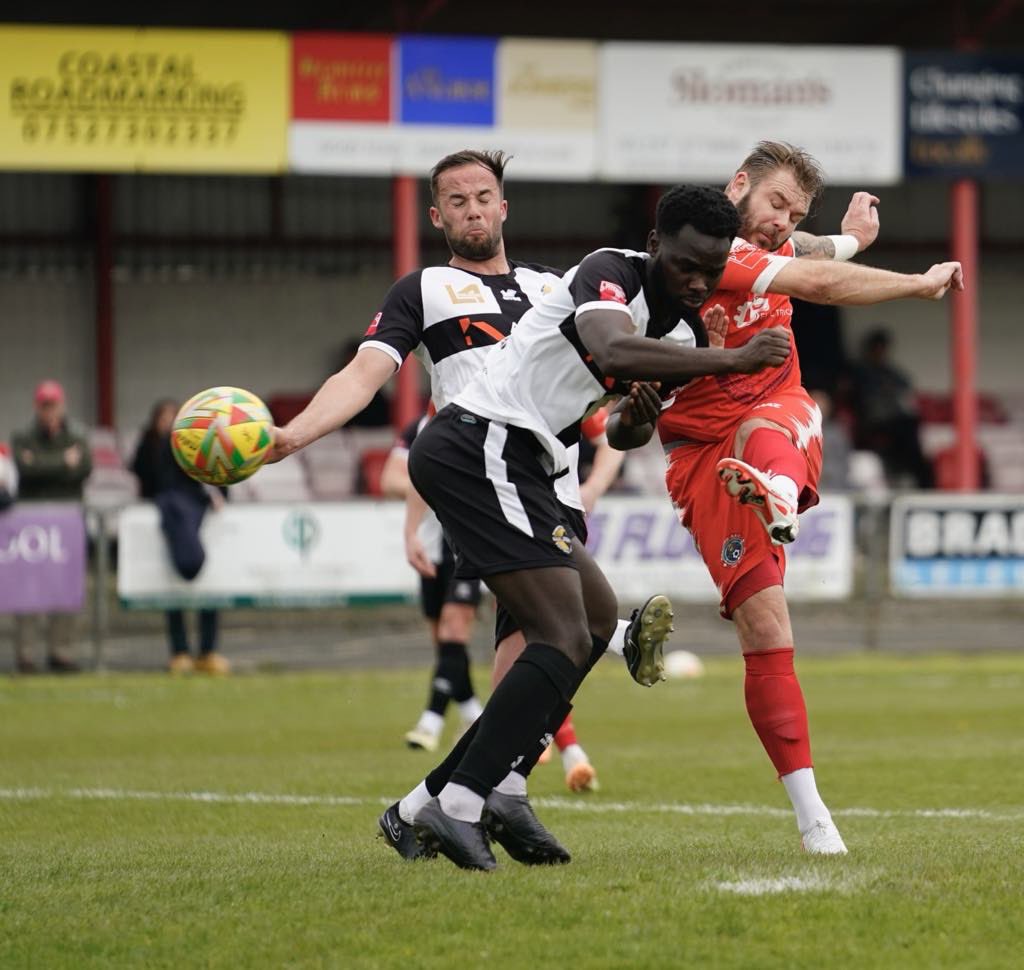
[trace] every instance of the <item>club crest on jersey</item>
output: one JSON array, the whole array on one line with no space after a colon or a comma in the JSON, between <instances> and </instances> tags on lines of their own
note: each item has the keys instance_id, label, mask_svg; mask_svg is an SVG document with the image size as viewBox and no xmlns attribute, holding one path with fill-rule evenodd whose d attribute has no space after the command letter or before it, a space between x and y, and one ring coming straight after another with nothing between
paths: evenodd
<instances>
[{"instance_id":1,"label":"club crest on jersey","mask_svg":"<svg viewBox=\"0 0 1024 970\"><path fill-rule=\"evenodd\" d=\"M378 312L374 317L371 323L365 333L365 336L369 336L374 335L382 317L382 312Z\"/></svg>"},{"instance_id":2,"label":"club crest on jersey","mask_svg":"<svg viewBox=\"0 0 1024 970\"><path fill-rule=\"evenodd\" d=\"M479 283L471 283L457 290L450 284L445 284L445 289L452 304L458 305L465 304L482 304L486 303L486 299L482 292Z\"/></svg>"},{"instance_id":3,"label":"club crest on jersey","mask_svg":"<svg viewBox=\"0 0 1024 970\"><path fill-rule=\"evenodd\" d=\"M513 289L502 289L500 292L502 301L508 301L521 302L521 299L517 291Z\"/></svg>"},{"instance_id":4,"label":"club crest on jersey","mask_svg":"<svg viewBox=\"0 0 1024 970\"><path fill-rule=\"evenodd\" d=\"M572 544L571 537L563 526L559 524L552 532L551 538L556 547L563 553L568 554L572 553Z\"/></svg>"},{"instance_id":5,"label":"club crest on jersey","mask_svg":"<svg viewBox=\"0 0 1024 970\"><path fill-rule=\"evenodd\" d=\"M619 284L602 279L599 289L600 300L616 302L622 304L627 304L626 294L623 288Z\"/></svg>"},{"instance_id":6,"label":"club crest on jersey","mask_svg":"<svg viewBox=\"0 0 1024 970\"><path fill-rule=\"evenodd\" d=\"M744 552L744 540L742 536L733 534L726 539L722 548L721 558L723 565L730 567L737 566L742 557Z\"/></svg>"}]
</instances>

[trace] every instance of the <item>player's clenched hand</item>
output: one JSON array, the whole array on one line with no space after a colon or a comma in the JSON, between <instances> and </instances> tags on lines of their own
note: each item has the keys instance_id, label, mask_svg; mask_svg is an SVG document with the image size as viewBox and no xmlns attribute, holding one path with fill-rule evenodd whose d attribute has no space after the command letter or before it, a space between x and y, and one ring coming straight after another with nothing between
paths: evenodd
<instances>
[{"instance_id":1,"label":"player's clenched hand","mask_svg":"<svg viewBox=\"0 0 1024 970\"><path fill-rule=\"evenodd\" d=\"M721 348L725 346L725 338L728 324L725 310L719 303L706 312L703 317L703 322L708 335L709 346L713 348Z\"/></svg>"},{"instance_id":2,"label":"player's clenched hand","mask_svg":"<svg viewBox=\"0 0 1024 970\"><path fill-rule=\"evenodd\" d=\"M880 200L872 194L865 192L858 192L853 195L841 225L841 230L843 234L854 236L858 241L858 251L862 252L876 240L879 230L879 221L877 209Z\"/></svg>"},{"instance_id":3,"label":"player's clenched hand","mask_svg":"<svg viewBox=\"0 0 1024 970\"><path fill-rule=\"evenodd\" d=\"M621 408L617 408L620 422L624 427L636 427L655 422L660 415L661 401L658 392L661 383L631 382L629 394Z\"/></svg>"},{"instance_id":4,"label":"player's clenched hand","mask_svg":"<svg viewBox=\"0 0 1024 970\"><path fill-rule=\"evenodd\" d=\"M756 372L765 368L779 366L787 359L791 349L790 335L787 329L782 327L772 327L761 332L736 351L738 362L737 370L746 373Z\"/></svg>"},{"instance_id":5,"label":"player's clenched hand","mask_svg":"<svg viewBox=\"0 0 1024 970\"><path fill-rule=\"evenodd\" d=\"M426 578L434 578L437 574L436 566L430 559L416 533L405 534L405 545L407 560L412 567L422 576Z\"/></svg>"},{"instance_id":6,"label":"player's clenched hand","mask_svg":"<svg viewBox=\"0 0 1024 970\"><path fill-rule=\"evenodd\" d=\"M964 289L963 271L960 262L947 262L933 265L926 273L921 275L922 285L922 290L919 295L925 299L940 300L949 289L961 291Z\"/></svg>"},{"instance_id":7,"label":"player's clenched hand","mask_svg":"<svg viewBox=\"0 0 1024 970\"><path fill-rule=\"evenodd\" d=\"M284 429L273 425L271 430L272 444L264 460L263 464L272 464L281 460L292 452L287 443L287 436Z\"/></svg>"}]
</instances>

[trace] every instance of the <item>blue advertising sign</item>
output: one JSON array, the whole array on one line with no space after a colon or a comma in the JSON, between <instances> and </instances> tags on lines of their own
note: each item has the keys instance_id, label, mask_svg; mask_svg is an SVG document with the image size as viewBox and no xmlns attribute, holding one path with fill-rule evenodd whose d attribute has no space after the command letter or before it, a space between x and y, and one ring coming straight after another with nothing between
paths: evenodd
<instances>
[{"instance_id":1,"label":"blue advertising sign","mask_svg":"<svg viewBox=\"0 0 1024 970\"><path fill-rule=\"evenodd\" d=\"M402 123L493 126L495 117L495 59L498 40L493 38L402 37L399 41L399 119Z\"/></svg>"},{"instance_id":2,"label":"blue advertising sign","mask_svg":"<svg viewBox=\"0 0 1024 970\"><path fill-rule=\"evenodd\" d=\"M907 52L905 56L905 128L906 175L913 176L1020 178L1024 175L1024 54L966 53L942 52L932 54Z\"/></svg>"}]
</instances>

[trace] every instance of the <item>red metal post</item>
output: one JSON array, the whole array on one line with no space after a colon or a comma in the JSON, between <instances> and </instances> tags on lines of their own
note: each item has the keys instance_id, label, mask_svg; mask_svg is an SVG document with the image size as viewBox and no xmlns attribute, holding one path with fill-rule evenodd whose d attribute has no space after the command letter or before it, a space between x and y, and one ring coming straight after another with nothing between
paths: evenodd
<instances>
[{"instance_id":1,"label":"red metal post","mask_svg":"<svg viewBox=\"0 0 1024 970\"><path fill-rule=\"evenodd\" d=\"M115 387L114 364L113 251L112 178L108 175L96 175L94 259L96 375L96 419L99 426L113 428Z\"/></svg>"},{"instance_id":2,"label":"red metal post","mask_svg":"<svg viewBox=\"0 0 1024 970\"><path fill-rule=\"evenodd\" d=\"M418 187L416 178L411 176L396 176L393 182L393 210L394 272L396 279L416 269L420 262L418 223ZM399 429L417 417L420 411L419 366L414 360L408 358L398 372L392 406L392 422Z\"/></svg>"},{"instance_id":3,"label":"red metal post","mask_svg":"<svg viewBox=\"0 0 1024 970\"><path fill-rule=\"evenodd\" d=\"M951 293L953 412L956 435L956 488L961 491L975 490L980 486L976 439L978 409L976 390L977 325L979 284L978 265L978 184L973 179L962 179L953 183L951 191L951 229L953 258L962 264L965 282L965 291Z\"/></svg>"}]
</instances>

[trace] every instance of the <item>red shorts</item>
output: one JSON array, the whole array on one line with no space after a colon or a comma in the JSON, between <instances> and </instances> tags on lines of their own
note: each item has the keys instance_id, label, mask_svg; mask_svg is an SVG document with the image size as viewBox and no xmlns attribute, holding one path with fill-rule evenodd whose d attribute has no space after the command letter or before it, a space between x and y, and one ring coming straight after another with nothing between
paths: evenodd
<instances>
[{"instance_id":1,"label":"red shorts","mask_svg":"<svg viewBox=\"0 0 1024 970\"><path fill-rule=\"evenodd\" d=\"M782 583L785 571L784 547L772 544L764 526L753 510L742 506L727 494L717 474L716 466L719 460L733 456L736 431L743 422L755 418L763 418L785 427L807 460L808 478L799 503L800 512L819 503L817 487L822 461L821 418L817 406L801 387L772 395L751 408L734 426L727 438L719 442L682 444L669 451L666 485L682 524L690 531L721 596L720 612L727 620L740 603L762 589Z\"/></svg>"}]
</instances>

